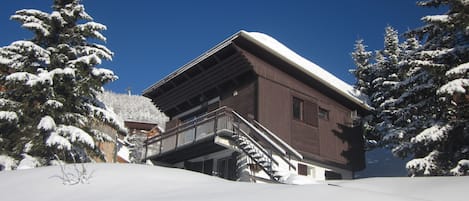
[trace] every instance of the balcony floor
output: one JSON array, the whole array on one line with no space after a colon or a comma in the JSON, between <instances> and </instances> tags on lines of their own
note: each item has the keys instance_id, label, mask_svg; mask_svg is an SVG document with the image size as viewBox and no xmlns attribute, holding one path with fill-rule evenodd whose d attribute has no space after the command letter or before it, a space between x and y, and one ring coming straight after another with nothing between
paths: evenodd
<instances>
[{"instance_id":1,"label":"balcony floor","mask_svg":"<svg viewBox=\"0 0 469 201\"><path fill-rule=\"evenodd\" d=\"M212 135L201 140L196 141L193 143L187 144L183 146L178 147L173 150L165 152L161 154L149 157L149 159L153 161L166 163L173 164L184 161L189 159L194 158L222 150L226 148L215 143L214 140L216 135Z\"/></svg>"}]
</instances>

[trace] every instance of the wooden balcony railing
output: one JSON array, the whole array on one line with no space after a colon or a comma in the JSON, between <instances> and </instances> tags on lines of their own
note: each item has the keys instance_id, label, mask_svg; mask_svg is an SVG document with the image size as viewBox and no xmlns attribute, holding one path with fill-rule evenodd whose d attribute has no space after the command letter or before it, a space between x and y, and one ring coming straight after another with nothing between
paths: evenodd
<instances>
[{"instance_id":1,"label":"wooden balcony railing","mask_svg":"<svg viewBox=\"0 0 469 201\"><path fill-rule=\"evenodd\" d=\"M279 156L290 166L295 169L297 169L288 161L291 156L301 160L303 156L264 127L260 126L260 124L254 121L255 126L241 116L230 108L226 107L222 107L214 111L210 112L190 121L184 123L176 127L171 129L160 135L155 136L145 141L146 150L145 159L153 158L165 153L179 149L185 146L189 146L209 137L216 135L224 134L224 136L231 134L235 134L243 135L255 144L261 144L260 149L267 153L272 157L271 153L275 153Z\"/></svg>"}]
</instances>

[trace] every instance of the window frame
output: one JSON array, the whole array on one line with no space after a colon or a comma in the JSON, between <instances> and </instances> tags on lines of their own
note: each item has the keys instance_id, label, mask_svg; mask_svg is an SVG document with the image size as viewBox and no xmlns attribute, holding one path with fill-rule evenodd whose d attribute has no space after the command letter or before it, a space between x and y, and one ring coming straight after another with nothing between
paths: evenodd
<instances>
[{"instance_id":1,"label":"window frame","mask_svg":"<svg viewBox=\"0 0 469 201\"><path fill-rule=\"evenodd\" d=\"M322 107L318 107L318 117L319 119L328 120L330 119L330 111Z\"/></svg>"},{"instance_id":2,"label":"window frame","mask_svg":"<svg viewBox=\"0 0 469 201\"><path fill-rule=\"evenodd\" d=\"M292 117L294 120L303 121L304 121L304 100L300 98L293 96L292 99ZM295 103L298 103L298 105L297 107Z\"/></svg>"}]
</instances>

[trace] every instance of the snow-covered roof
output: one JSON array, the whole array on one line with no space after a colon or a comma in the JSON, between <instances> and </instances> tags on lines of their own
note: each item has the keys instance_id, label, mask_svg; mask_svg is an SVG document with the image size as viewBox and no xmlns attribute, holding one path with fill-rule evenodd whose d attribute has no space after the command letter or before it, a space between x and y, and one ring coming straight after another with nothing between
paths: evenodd
<instances>
[{"instance_id":1,"label":"snow-covered roof","mask_svg":"<svg viewBox=\"0 0 469 201\"><path fill-rule=\"evenodd\" d=\"M196 64L214 54L221 49L229 45L237 38L241 37L253 43L272 54L280 58L309 76L316 80L360 106L366 109L369 109L367 96L361 93L350 85L338 78L321 67L296 53L278 41L267 34L256 32L249 32L242 30L228 38L200 56L183 66L161 80L144 90L144 94L149 92L158 87L192 67Z\"/></svg>"},{"instance_id":2,"label":"snow-covered roof","mask_svg":"<svg viewBox=\"0 0 469 201\"><path fill-rule=\"evenodd\" d=\"M168 121L168 117L163 113L153 104L152 104L151 100L145 97L136 95L119 94L107 91L99 95L99 99L112 108L117 115L125 121L137 122L146 123L156 123L159 127L164 127L166 121Z\"/></svg>"}]
</instances>

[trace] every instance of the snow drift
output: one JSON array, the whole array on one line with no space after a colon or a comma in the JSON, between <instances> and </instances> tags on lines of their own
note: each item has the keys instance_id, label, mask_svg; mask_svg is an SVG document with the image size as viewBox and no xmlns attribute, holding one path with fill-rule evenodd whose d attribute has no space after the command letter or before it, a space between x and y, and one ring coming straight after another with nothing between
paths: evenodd
<instances>
[{"instance_id":1,"label":"snow drift","mask_svg":"<svg viewBox=\"0 0 469 201\"><path fill-rule=\"evenodd\" d=\"M409 200L467 200L466 191L469 187L469 177L393 178L375 178L355 180L346 180L308 185L258 184L228 181L215 177L179 169L130 164L85 164L89 172L93 172L89 184L63 185L60 177L60 166L51 166L27 170L7 171L0 172L0 193L4 201L17 200L33 200L38 201L63 200L72 201L95 200L138 200L142 201L159 200L190 200L194 201L221 200L272 200L358 200L362 201Z\"/></svg>"}]
</instances>

